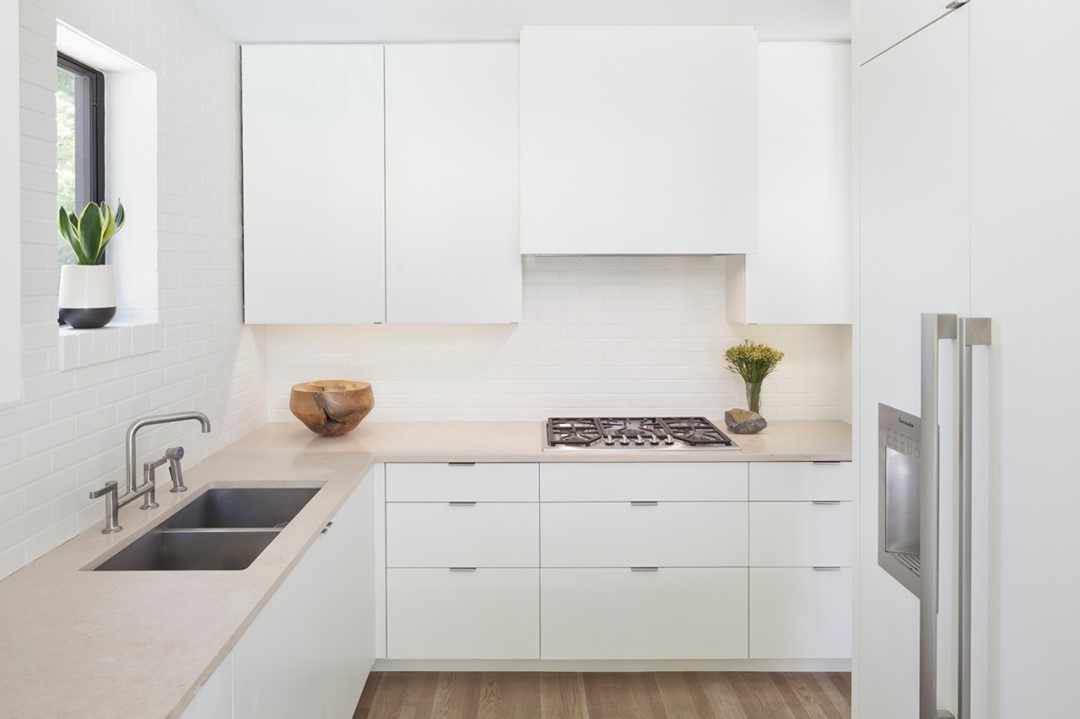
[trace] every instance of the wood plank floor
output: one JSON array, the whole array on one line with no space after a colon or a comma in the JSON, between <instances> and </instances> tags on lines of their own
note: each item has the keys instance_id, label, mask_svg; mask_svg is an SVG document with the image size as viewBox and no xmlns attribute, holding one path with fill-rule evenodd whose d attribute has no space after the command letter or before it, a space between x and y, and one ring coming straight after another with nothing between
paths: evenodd
<instances>
[{"instance_id":1,"label":"wood plank floor","mask_svg":"<svg viewBox=\"0 0 1080 719\"><path fill-rule=\"evenodd\" d=\"M354 719L849 719L851 683L848 673L744 673L730 672L592 673L389 672L371 674L354 715Z\"/></svg>"}]
</instances>

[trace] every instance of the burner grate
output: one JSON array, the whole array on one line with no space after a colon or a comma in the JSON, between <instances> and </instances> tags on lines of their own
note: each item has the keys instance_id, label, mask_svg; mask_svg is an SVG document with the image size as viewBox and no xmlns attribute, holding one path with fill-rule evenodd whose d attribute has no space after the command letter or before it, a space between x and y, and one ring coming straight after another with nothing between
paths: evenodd
<instances>
[{"instance_id":1,"label":"burner grate","mask_svg":"<svg viewBox=\"0 0 1080 719\"><path fill-rule=\"evenodd\" d=\"M547 447L646 448L736 448L732 440L705 417L603 417L599 418L550 418L547 423Z\"/></svg>"}]
</instances>

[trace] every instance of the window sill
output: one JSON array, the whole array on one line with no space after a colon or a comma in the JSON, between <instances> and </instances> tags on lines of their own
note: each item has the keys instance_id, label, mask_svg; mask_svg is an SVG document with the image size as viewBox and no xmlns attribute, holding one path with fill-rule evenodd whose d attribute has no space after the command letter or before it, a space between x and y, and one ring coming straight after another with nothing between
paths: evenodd
<instances>
[{"instance_id":1,"label":"window sill","mask_svg":"<svg viewBox=\"0 0 1080 719\"><path fill-rule=\"evenodd\" d=\"M59 328L58 347L60 371L68 371L97 364L103 364L127 357L151 353L160 350L163 346L161 325L157 323L119 321L110 324L103 328L90 330L78 330L65 327Z\"/></svg>"}]
</instances>

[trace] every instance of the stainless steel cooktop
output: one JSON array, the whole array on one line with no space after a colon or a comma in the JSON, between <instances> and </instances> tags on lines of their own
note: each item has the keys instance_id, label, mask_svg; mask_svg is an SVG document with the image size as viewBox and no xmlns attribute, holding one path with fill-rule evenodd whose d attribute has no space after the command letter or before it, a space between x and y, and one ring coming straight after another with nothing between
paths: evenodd
<instances>
[{"instance_id":1,"label":"stainless steel cooktop","mask_svg":"<svg viewBox=\"0 0 1080 719\"><path fill-rule=\"evenodd\" d=\"M705 417L644 417L614 418L603 417L599 418L549 418L547 422L543 450L617 449L668 450L740 450L729 437Z\"/></svg>"}]
</instances>

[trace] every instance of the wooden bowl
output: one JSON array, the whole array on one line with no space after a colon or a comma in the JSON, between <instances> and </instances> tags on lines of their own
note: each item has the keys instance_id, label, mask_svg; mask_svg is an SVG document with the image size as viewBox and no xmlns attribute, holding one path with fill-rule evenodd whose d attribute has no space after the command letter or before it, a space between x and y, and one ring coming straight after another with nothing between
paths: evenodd
<instances>
[{"instance_id":1,"label":"wooden bowl","mask_svg":"<svg viewBox=\"0 0 1080 719\"><path fill-rule=\"evenodd\" d=\"M343 435L351 431L370 413L374 406L373 392L370 383L345 380L322 380L297 384L292 387L289 407L293 414L311 430L317 434L330 437Z\"/></svg>"}]
</instances>

